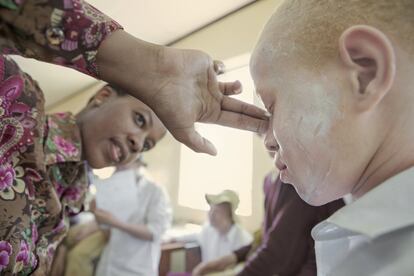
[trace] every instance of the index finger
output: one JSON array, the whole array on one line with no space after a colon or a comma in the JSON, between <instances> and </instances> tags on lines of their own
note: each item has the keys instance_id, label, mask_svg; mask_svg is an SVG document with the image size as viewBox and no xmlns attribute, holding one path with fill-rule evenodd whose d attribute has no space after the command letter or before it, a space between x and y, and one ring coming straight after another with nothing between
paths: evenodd
<instances>
[{"instance_id":1,"label":"index finger","mask_svg":"<svg viewBox=\"0 0 414 276\"><path fill-rule=\"evenodd\" d=\"M215 123L224 126L245 130L255 132L260 134L266 132L268 127L269 121L265 119L254 118L254 117L240 113L229 111L222 111L218 119Z\"/></svg>"},{"instance_id":2,"label":"index finger","mask_svg":"<svg viewBox=\"0 0 414 276\"><path fill-rule=\"evenodd\" d=\"M226 96L222 99L221 105L221 109L224 111L228 111L242 114L255 118L259 119L268 120L270 116L268 112L252 104L247 103L237 99Z\"/></svg>"}]
</instances>

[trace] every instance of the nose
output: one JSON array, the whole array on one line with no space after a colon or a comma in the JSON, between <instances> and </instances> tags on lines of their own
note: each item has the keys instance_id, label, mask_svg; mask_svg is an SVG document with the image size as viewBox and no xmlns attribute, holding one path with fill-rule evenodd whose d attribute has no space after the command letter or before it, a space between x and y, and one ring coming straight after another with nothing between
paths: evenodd
<instances>
[{"instance_id":1,"label":"nose","mask_svg":"<svg viewBox=\"0 0 414 276\"><path fill-rule=\"evenodd\" d=\"M269 124L269 126L265 135L264 143L266 148L269 152L275 153L279 150L279 146L275 137L273 130L272 124Z\"/></svg>"},{"instance_id":2,"label":"nose","mask_svg":"<svg viewBox=\"0 0 414 276\"><path fill-rule=\"evenodd\" d=\"M127 138L128 146L131 152L134 153L138 153L142 152L145 139L143 133L132 133L127 136Z\"/></svg>"}]
</instances>

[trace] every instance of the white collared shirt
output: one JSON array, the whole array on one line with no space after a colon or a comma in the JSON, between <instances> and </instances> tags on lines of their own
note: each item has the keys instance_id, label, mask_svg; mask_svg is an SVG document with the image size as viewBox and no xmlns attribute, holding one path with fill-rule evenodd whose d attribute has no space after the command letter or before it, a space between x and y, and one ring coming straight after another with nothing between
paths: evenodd
<instances>
[{"instance_id":1,"label":"white collared shirt","mask_svg":"<svg viewBox=\"0 0 414 276\"><path fill-rule=\"evenodd\" d=\"M135 197L131 197L127 203L130 207L130 210L125 210L128 214L128 223L144 224L149 228L153 235L153 241L139 239L117 228L111 228L111 233L110 238L101 256L95 275L104 276L154 276L158 275L158 267L160 258L161 246L161 237L171 224L172 214L168 196L160 186L148 180L142 176L137 183L137 189L134 191L122 191L135 194Z\"/></svg>"},{"instance_id":2,"label":"white collared shirt","mask_svg":"<svg viewBox=\"0 0 414 276\"><path fill-rule=\"evenodd\" d=\"M202 256L202 262L209 261L225 256L229 254L238 249L251 243L253 239L251 234L249 233L239 225L235 223L226 234L222 234L209 224L205 224L198 238L200 244Z\"/></svg>"},{"instance_id":3,"label":"white collared shirt","mask_svg":"<svg viewBox=\"0 0 414 276\"><path fill-rule=\"evenodd\" d=\"M353 203L342 208L326 220L314 227L311 234L315 240L315 246L318 272L318 276L332 275L337 276L366 276L370 275L383 276L414 276L414 168L410 168L381 184Z\"/></svg>"},{"instance_id":4,"label":"white collared shirt","mask_svg":"<svg viewBox=\"0 0 414 276\"><path fill-rule=\"evenodd\" d=\"M213 260L224 256L230 254L234 251L244 246L248 245L252 243L253 239L252 235L244 229L238 224L234 223L230 229L226 234L222 234L217 230L211 224L207 222L203 226L200 233L187 235L175 238L179 241L186 242L197 242L199 245L201 250L202 260L204 262Z\"/></svg>"}]
</instances>

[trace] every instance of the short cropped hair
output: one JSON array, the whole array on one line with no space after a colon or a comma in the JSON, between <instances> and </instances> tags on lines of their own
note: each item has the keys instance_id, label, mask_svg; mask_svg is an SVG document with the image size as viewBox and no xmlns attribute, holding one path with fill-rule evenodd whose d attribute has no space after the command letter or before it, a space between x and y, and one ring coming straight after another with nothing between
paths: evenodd
<instances>
[{"instance_id":1,"label":"short cropped hair","mask_svg":"<svg viewBox=\"0 0 414 276\"><path fill-rule=\"evenodd\" d=\"M263 50L271 51L273 55L285 55L294 54L307 65L319 67L338 55L338 40L343 31L354 25L365 24L376 28L383 32L393 41L398 43L399 47L410 53L414 52L414 0L285 0L277 10L266 28L267 32L278 39L271 48L262 44ZM285 50L278 52L281 48Z\"/></svg>"},{"instance_id":2,"label":"short cropped hair","mask_svg":"<svg viewBox=\"0 0 414 276\"><path fill-rule=\"evenodd\" d=\"M106 88L110 89L115 92L118 96L124 96L129 94L122 89L114 85L111 85L107 84L105 85L100 89ZM89 104L90 103L94 100L95 96L94 94L92 97L90 97L87 103Z\"/></svg>"}]
</instances>

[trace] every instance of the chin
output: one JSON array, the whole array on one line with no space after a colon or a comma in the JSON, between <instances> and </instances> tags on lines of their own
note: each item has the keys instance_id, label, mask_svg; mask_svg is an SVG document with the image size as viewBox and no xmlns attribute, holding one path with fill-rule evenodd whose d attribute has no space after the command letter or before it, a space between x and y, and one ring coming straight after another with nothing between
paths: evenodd
<instances>
[{"instance_id":1,"label":"chin","mask_svg":"<svg viewBox=\"0 0 414 276\"><path fill-rule=\"evenodd\" d=\"M320 206L328 203L334 200L328 200L318 197L306 195L300 197L304 200L304 201L310 205L315 206Z\"/></svg>"},{"instance_id":2,"label":"chin","mask_svg":"<svg viewBox=\"0 0 414 276\"><path fill-rule=\"evenodd\" d=\"M100 169L104 167L105 166L103 166L98 162L94 162L93 158L91 161L91 159L87 159L88 164L91 168L96 169Z\"/></svg>"},{"instance_id":3,"label":"chin","mask_svg":"<svg viewBox=\"0 0 414 276\"><path fill-rule=\"evenodd\" d=\"M335 199L330 198L332 199L327 198L327 196L321 195L319 191L318 190L314 190L308 189L294 185L296 191L302 200L306 202L308 204L314 206L320 206L328 203L335 200Z\"/></svg>"},{"instance_id":4,"label":"chin","mask_svg":"<svg viewBox=\"0 0 414 276\"><path fill-rule=\"evenodd\" d=\"M304 197L301 196L302 199L309 204L313 206L321 206L341 198L341 196L334 196L331 194L327 193L323 193L323 191L322 190L322 195L319 191L315 191L312 193L304 195Z\"/></svg>"},{"instance_id":5,"label":"chin","mask_svg":"<svg viewBox=\"0 0 414 276\"><path fill-rule=\"evenodd\" d=\"M96 152L88 152L88 150L85 154L86 160L88 163L88 165L94 169L101 169L109 166L105 161L104 163L101 157L100 159L100 154Z\"/></svg>"}]
</instances>

